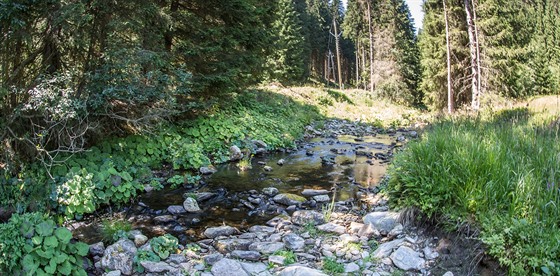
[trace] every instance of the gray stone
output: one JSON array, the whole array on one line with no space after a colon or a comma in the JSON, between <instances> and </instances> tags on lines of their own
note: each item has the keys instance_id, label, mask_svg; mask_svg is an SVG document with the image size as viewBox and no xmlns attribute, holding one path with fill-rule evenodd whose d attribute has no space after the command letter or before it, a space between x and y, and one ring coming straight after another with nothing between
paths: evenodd
<instances>
[{"instance_id":1,"label":"gray stone","mask_svg":"<svg viewBox=\"0 0 560 276\"><path fill-rule=\"evenodd\" d=\"M204 235L209 238L211 239L215 238L219 236L229 236L240 232L236 228L229 226L221 226L219 227L212 227L208 228L204 231Z\"/></svg>"},{"instance_id":2,"label":"gray stone","mask_svg":"<svg viewBox=\"0 0 560 276\"><path fill-rule=\"evenodd\" d=\"M142 234L139 234L134 236L134 242L137 247L139 247L143 245L148 241L148 237Z\"/></svg>"},{"instance_id":3,"label":"gray stone","mask_svg":"<svg viewBox=\"0 0 560 276\"><path fill-rule=\"evenodd\" d=\"M269 172L273 170L273 168L269 166L265 166L263 167L264 171L265 171Z\"/></svg>"},{"instance_id":4,"label":"gray stone","mask_svg":"<svg viewBox=\"0 0 560 276\"><path fill-rule=\"evenodd\" d=\"M301 249L305 246L305 242L303 238L294 233L290 233L286 235L285 235L282 240L288 249L294 250L296 251Z\"/></svg>"},{"instance_id":5,"label":"gray stone","mask_svg":"<svg viewBox=\"0 0 560 276\"><path fill-rule=\"evenodd\" d=\"M163 215L161 216L157 216L153 218L153 221L157 223L166 223L170 222L175 221L175 218L173 216L169 215Z\"/></svg>"},{"instance_id":6,"label":"gray stone","mask_svg":"<svg viewBox=\"0 0 560 276\"><path fill-rule=\"evenodd\" d=\"M284 243L278 242L252 242L248 247L249 250L257 251L263 254L271 254L280 250L284 249Z\"/></svg>"},{"instance_id":7,"label":"gray stone","mask_svg":"<svg viewBox=\"0 0 560 276\"><path fill-rule=\"evenodd\" d=\"M258 148L265 148L265 150L268 146L264 141L260 140L254 140L252 141L254 145Z\"/></svg>"},{"instance_id":8,"label":"gray stone","mask_svg":"<svg viewBox=\"0 0 560 276\"><path fill-rule=\"evenodd\" d=\"M275 196L274 196L273 200L277 203L282 204L287 206L292 205L297 205L301 203L305 202L305 198L298 195L286 193L282 193Z\"/></svg>"},{"instance_id":9,"label":"gray stone","mask_svg":"<svg viewBox=\"0 0 560 276\"><path fill-rule=\"evenodd\" d=\"M345 273L352 273L357 272L361 269L360 268L356 263L352 262L345 265Z\"/></svg>"},{"instance_id":10,"label":"gray stone","mask_svg":"<svg viewBox=\"0 0 560 276\"><path fill-rule=\"evenodd\" d=\"M259 252L255 251L254 251L235 250L231 252L231 256L236 258L253 261L257 261L261 258L261 254Z\"/></svg>"},{"instance_id":11,"label":"gray stone","mask_svg":"<svg viewBox=\"0 0 560 276\"><path fill-rule=\"evenodd\" d=\"M121 276L121 271L117 270L113 271L111 271L104 274L102 275L107 276Z\"/></svg>"},{"instance_id":12,"label":"gray stone","mask_svg":"<svg viewBox=\"0 0 560 276\"><path fill-rule=\"evenodd\" d=\"M277 165L281 166L285 164L285 160L284 159L280 159L277 161Z\"/></svg>"},{"instance_id":13,"label":"gray stone","mask_svg":"<svg viewBox=\"0 0 560 276\"><path fill-rule=\"evenodd\" d=\"M193 213L201 211L196 200L190 197L187 197L183 203L183 206L186 211L189 212Z\"/></svg>"},{"instance_id":14,"label":"gray stone","mask_svg":"<svg viewBox=\"0 0 560 276\"><path fill-rule=\"evenodd\" d=\"M273 187L265 187L267 188L263 188L262 191L265 195L272 196L278 195L279 191L277 188Z\"/></svg>"},{"instance_id":15,"label":"gray stone","mask_svg":"<svg viewBox=\"0 0 560 276\"><path fill-rule=\"evenodd\" d=\"M215 253L213 254L207 255L203 257L204 262L208 264L209 265L213 265L222 259L223 259L223 255L219 253Z\"/></svg>"},{"instance_id":16,"label":"gray stone","mask_svg":"<svg viewBox=\"0 0 560 276\"><path fill-rule=\"evenodd\" d=\"M277 255L271 255L270 257L269 255L268 261L271 263L282 265L284 265L284 264L286 257Z\"/></svg>"},{"instance_id":17,"label":"gray stone","mask_svg":"<svg viewBox=\"0 0 560 276\"><path fill-rule=\"evenodd\" d=\"M330 201L330 197L327 195L316 195L318 196L313 196L313 200L314 200L319 203L328 202Z\"/></svg>"},{"instance_id":18,"label":"gray stone","mask_svg":"<svg viewBox=\"0 0 560 276\"><path fill-rule=\"evenodd\" d=\"M408 135L413 138L417 138L418 137L418 133L415 131L412 131L408 132Z\"/></svg>"},{"instance_id":19,"label":"gray stone","mask_svg":"<svg viewBox=\"0 0 560 276\"><path fill-rule=\"evenodd\" d=\"M290 266L283 269L278 275L281 276L328 276L322 272L318 270L302 266L297 265L295 266Z\"/></svg>"},{"instance_id":20,"label":"gray stone","mask_svg":"<svg viewBox=\"0 0 560 276\"><path fill-rule=\"evenodd\" d=\"M240 149L240 148L235 145L233 146L231 146L229 150L230 152L230 161L237 161L242 159L243 158L243 154Z\"/></svg>"},{"instance_id":21,"label":"gray stone","mask_svg":"<svg viewBox=\"0 0 560 276\"><path fill-rule=\"evenodd\" d=\"M346 228L343 226L329 222L329 223L324 224L316 226L318 230L331 233L341 234L345 234L346 232Z\"/></svg>"},{"instance_id":22,"label":"gray stone","mask_svg":"<svg viewBox=\"0 0 560 276\"><path fill-rule=\"evenodd\" d=\"M363 217L364 223L373 225L377 229L383 234L387 234L396 226L400 213L394 212L372 212Z\"/></svg>"},{"instance_id":23,"label":"gray stone","mask_svg":"<svg viewBox=\"0 0 560 276\"><path fill-rule=\"evenodd\" d=\"M323 214L316 211L310 210L299 210L301 211L296 211L292 214L291 221L295 224L300 225L304 225L309 224L316 225L325 223L324 215Z\"/></svg>"},{"instance_id":24,"label":"gray stone","mask_svg":"<svg viewBox=\"0 0 560 276\"><path fill-rule=\"evenodd\" d=\"M424 256L427 260L431 260L436 259L439 255L439 253L433 250L428 246L423 249Z\"/></svg>"},{"instance_id":25,"label":"gray stone","mask_svg":"<svg viewBox=\"0 0 560 276\"><path fill-rule=\"evenodd\" d=\"M176 215L186 213L186 211L183 206L177 205L172 205L167 208L168 212L174 215Z\"/></svg>"},{"instance_id":26,"label":"gray stone","mask_svg":"<svg viewBox=\"0 0 560 276\"><path fill-rule=\"evenodd\" d=\"M167 257L166 262L171 263L178 264L182 263L187 262L187 258L182 254L170 254L168 258Z\"/></svg>"},{"instance_id":27,"label":"gray stone","mask_svg":"<svg viewBox=\"0 0 560 276\"><path fill-rule=\"evenodd\" d=\"M397 246L401 245L404 241L404 239L399 239L380 244L377 249L373 252L373 257L377 259L382 259L388 257Z\"/></svg>"},{"instance_id":28,"label":"gray stone","mask_svg":"<svg viewBox=\"0 0 560 276\"><path fill-rule=\"evenodd\" d=\"M89 251L90 255L95 256L102 256L105 250L105 247L103 242L99 242L89 246Z\"/></svg>"},{"instance_id":29,"label":"gray stone","mask_svg":"<svg viewBox=\"0 0 560 276\"><path fill-rule=\"evenodd\" d=\"M401 223L397 223L396 225L388 234L389 237L394 237L398 236L402 234L404 229L402 224Z\"/></svg>"},{"instance_id":30,"label":"gray stone","mask_svg":"<svg viewBox=\"0 0 560 276\"><path fill-rule=\"evenodd\" d=\"M243 269L242 265L238 261L226 258L224 258L219 261L213 265L211 271L214 276L229 276L233 275L240 276L247 276L251 275L249 274Z\"/></svg>"},{"instance_id":31,"label":"gray stone","mask_svg":"<svg viewBox=\"0 0 560 276\"><path fill-rule=\"evenodd\" d=\"M268 271L268 267L263 263L258 263L240 262L242 267L249 275L254 276L272 276L272 274Z\"/></svg>"},{"instance_id":32,"label":"gray stone","mask_svg":"<svg viewBox=\"0 0 560 276\"><path fill-rule=\"evenodd\" d=\"M358 230L357 235L360 237L365 237L369 239L370 238L381 235L380 234L380 233L373 225L369 224L365 224Z\"/></svg>"},{"instance_id":33,"label":"gray stone","mask_svg":"<svg viewBox=\"0 0 560 276\"><path fill-rule=\"evenodd\" d=\"M197 192L196 194L195 192L196 198L196 199L198 202L202 202L207 200L217 195L215 193L207 192ZM184 198L190 197L188 196L184 196Z\"/></svg>"},{"instance_id":34,"label":"gray stone","mask_svg":"<svg viewBox=\"0 0 560 276\"><path fill-rule=\"evenodd\" d=\"M450 271L448 271L441 276L454 276L454 274Z\"/></svg>"},{"instance_id":35,"label":"gray stone","mask_svg":"<svg viewBox=\"0 0 560 276\"><path fill-rule=\"evenodd\" d=\"M328 154L328 155L320 157L323 165L331 165L335 164L336 156L337 155Z\"/></svg>"},{"instance_id":36,"label":"gray stone","mask_svg":"<svg viewBox=\"0 0 560 276\"><path fill-rule=\"evenodd\" d=\"M305 189L300 193L304 196L309 197L320 195L326 195L330 192L327 190L321 189L315 190L317 189Z\"/></svg>"},{"instance_id":37,"label":"gray stone","mask_svg":"<svg viewBox=\"0 0 560 276\"><path fill-rule=\"evenodd\" d=\"M133 269L133 260L135 255L137 251L135 244L131 241L127 239L121 239L111 246L107 247L101 260L101 265L102 269L107 270L119 270L122 274L126 275L130 275L134 272Z\"/></svg>"},{"instance_id":38,"label":"gray stone","mask_svg":"<svg viewBox=\"0 0 560 276\"><path fill-rule=\"evenodd\" d=\"M234 250L247 250L249 249L249 245L253 243L253 240L248 239L244 239L232 238L234 239L229 239L219 240L215 242L214 246L219 252L224 254L230 252Z\"/></svg>"},{"instance_id":39,"label":"gray stone","mask_svg":"<svg viewBox=\"0 0 560 276\"><path fill-rule=\"evenodd\" d=\"M249 228L249 232L254 232L252 233L260 232L269 233L273 233L275 232L275 228L267 226L257 225L256 225Z\"/></svg>"},{"instance_id":40,"label":"gray stone","mask_svg":"<svg viewBox=\"0 0 560 276\"><path fill-rule=\"evenodd\" d=\"M402 246L392 253L390 257L394 264L399 268L406 271L413 270L419 270L424 267L425 260L420 257L419 253L410 248L406 246Z\"/></svg>"},{"instance_id":41,"label":"gray stone","mask_svg":"<svg viewBox=\"0 0 560 276\"><path fill-rule=\"evenodd\" d=\"M200 167L199 172L203 175L209 175L217 172L217 170L216 168L212 166L207 166L209 167Z\"/></svg>"},{"instance_id":42,"label":"gray stone","mask_svg":"<svg viewBox=\"0 0 560 276\"><path fill-rule=\"evenodd\" d=\"M146 272L153 273L159 273L173 271L177 269L164 262L159 262L145 261L141 261L140 264L144 267Z\"/></svg>"}]
</instances>

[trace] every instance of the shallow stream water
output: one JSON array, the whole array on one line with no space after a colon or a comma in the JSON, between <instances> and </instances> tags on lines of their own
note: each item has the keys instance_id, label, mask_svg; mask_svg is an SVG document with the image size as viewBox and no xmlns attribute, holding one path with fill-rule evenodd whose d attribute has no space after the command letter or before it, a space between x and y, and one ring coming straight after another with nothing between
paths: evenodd
<instances>
[{"instance_id":1,"label":"shallow stream water","mask_svg":"<svg viewBox=\"0 0 560 276\"><path fill-rule=\"evenodd\" d=\"M275 205L269 199L252 209L241 203L250 197L262 196L261 192L264 187L275 187L282 193L300 194L303 189L323 189L336 191L335 201L350 201L357 198L360 190L375 187L384 175L387 167L387 160L396 144L395 136L380 135L359 137L346 135L335 138L314 138L303 144L297 150L290 153L271 153L251 159L252 168L242 171L233 163L218 165L216 173L203 178L201 186L193 190L185 188L174 189L164 188L163 190L146 193L139 197L137 204L120 213L126 220L132 223L134 229L140 230L148 237L169 233L183 240L197 240L206 227L228 225L242 229L258 224L262 224L273 217L286 211L285 206ZM170 205L183 205L184 194L191 192L210 192L216 194L213 198L199 203L202 212L175 215L172 221L163 223L155 221L155 217L168 214L167 209ZM91 243L101 240L100 225L96 221L84 224L74 230L74 236L81 240ZM328 164L322 163L325 157L335 162ZM281 159L285 160L283 166L276 163ZM264 165L271 167L272 171L265 171ZM271 209L269 203L273 204Z\"/></svg>"}]
</instances>

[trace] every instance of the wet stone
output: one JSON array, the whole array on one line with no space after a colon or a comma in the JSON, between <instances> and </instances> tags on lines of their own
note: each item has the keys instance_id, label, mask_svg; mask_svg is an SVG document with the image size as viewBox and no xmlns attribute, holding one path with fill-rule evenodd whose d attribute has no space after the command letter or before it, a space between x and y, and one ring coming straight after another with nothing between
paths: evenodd
<instances>
[{"instance_id":1,"label":"wet stone","mask_svg":"<svg viewBox=\"0 0 560 276\"><path fill-rule=\"evenodd\" d=\"M229 226L222 226L218 227L212 227L208 228L204 231L204 235L207 237L211 239L215 238L219 236L229 236L235 234L239 232L236 228Z\"/></svg>"},{"instance_id":2,"label":"wet stone","mask_svg":"<svg viewBox=\"0 0 560 276\"><path fill-rule=\"evenodd\" d=\"M274 196L278 194L279 192L279 190L277 188L273 187L265 187L267 188L263 188L262 192L266 195L270 196Z\"/></svg>"},{"instance_id":3,"label":"wet stone","mask_svg":"<svg viewBox=\"0 0 560 276\"><path fill-rule=\"evenodd\" d=\"M319 190L313 189L305 189L300 193L304 196L309 197L320 195L325 195L329 193L329 191L328 190L320 189Z\"/></svg>"},{"instance_id":4,"label":"wet stone","mask_svg":"<svg viewBox=\"0 0 560 276\"><path fill-rule=\"evenodd\" d=\"M314 200L317 202L321 203L322 202L328 202L330 201L330 197L327 195L316 195L318 196L314 196L313 199Z\"/></svg>"},{"instance_id":5,"label":"wet stone","mask_svg":"<svg viewBox=\"0 0 560 276\"><path fill-rule=\"evenodd\" d=\"M274 196L273 200L277 203L282 204L288 206L293 205L297 205L301 203L305 202L306 199L298 195L291 194L287 193L282 193L284 194L279 194L275 196Z\"/></svg>"},{"instance_id":6,"label":"wet stone","mask_svg":"<svg viewBox=\"0 0 560 276\"><path fill-rule=\"evenodd\" d=\"M183 206L177 205L172 205L167 208L168 212L174 215L182 214L187 212L184 208Z\"/></svg>"},{"instance_id":7,"label":"wet stone","mask_svg":"<svg viewBox=\"0 0 560 276\"><path fill-rule=\"evenodd\" d=\"M186 211L192 213L199 212L200 210L200 209L196 200L190 197L187 197L183 203L183 206Z\"/></svg>"},{"instance_id":8,"label":"wet stone","mask_svg":"<svg viewBox=\"0 0 560 276\"><path fill-rule=\"evenodd\" d=\"M153 221L156 223L167 223L175 221L175 218L173 216L169 215L163 215L161 216L157 216L153 218Z\"/></svg>"}]
</instances>

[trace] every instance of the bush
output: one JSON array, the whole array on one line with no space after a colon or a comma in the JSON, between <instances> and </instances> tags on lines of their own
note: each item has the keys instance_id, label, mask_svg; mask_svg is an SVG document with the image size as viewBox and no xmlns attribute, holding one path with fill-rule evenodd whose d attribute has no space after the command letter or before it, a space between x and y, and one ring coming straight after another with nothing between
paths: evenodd
<instances>
[{"instance_id":1,"label":"bush","mask_svg":"<svg viewBox=\"0 0 560 276\"><path fill-rule=\"evenodd\" d=\"M171 235L167 234L165 234L165 235L151 239L150 242L151 247L155 254L156 253L161 259L165 259L171 254L172 254L176 253L178 246L178 239Z\"/></svg>"},{"instance_id":2,"label":"bush","mask_svg":"<svg viewBox=\"0 0 560 276\"><path fill-rule=\"evenodd\" d=\"M22 215L14 214L8 223L0 225L0 263L0 271L15 274L38 275L55 274L55 272L65 275L87 275L82 266L82 257L87 255L89 248L87 244L79 242L75 243L71 242L72 234L69 230L63 227L57 227L53 220L46 217L38 213L29 213Z\"/></svg>"}]
</instances>

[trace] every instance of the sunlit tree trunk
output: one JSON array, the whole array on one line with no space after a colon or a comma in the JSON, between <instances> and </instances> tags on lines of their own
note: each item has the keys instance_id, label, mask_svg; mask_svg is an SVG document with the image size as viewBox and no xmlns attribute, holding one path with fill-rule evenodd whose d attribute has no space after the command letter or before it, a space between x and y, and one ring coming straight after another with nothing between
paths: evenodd
<instances>
[{"instance_id":1,"label":"sunlit tree trunk","mask_svg":"<svg viewBox=\"0 0 560 276\"><path fill-rule=\"evenodd\" d=\"M480 106L480 96L479 85L480 79L478 66L479 66L478 58L477 54L478 42L476 39L476 27L473 20L471 13L471 8L469 4L470 0L464 0L464 4L465 8L467 25L468 29L469 44L470 54L471 76L471 80L472 100L471 106L473 110L478 110ZM475 10L473 5L472 10Z\"/></svg>"},{"instance_id":2,"label":"sunlit tree trunk","mask_svg":"<svg viewBox=\"0 0 560 276\"><path fill-rule=\"evenodd\" d=\"M446 49L447 57L447 74L448 106L448 113L453 113L454 107L453 100L454 98L452 89L451 72L450 44L449 39L449 25L446 5L445 4L445 0L443 2L445 25Z\"/></svg>"},{"instance_id":3,"label":"sunlit tree trunk","mask_svg":"<svg viewBox=\"0 0 560 276\"><path fill-rule=\"evenodd\" d=\"M373 49L374 51L373 44L373 32L371 18L371 7L370 0L366 0L367 5L367 9L368 23L369 34L370 62L370 91L373 95L374 87L374 81L373 76L374 75L373 60L374 54Z\"/></svg>"}]
</instances>

